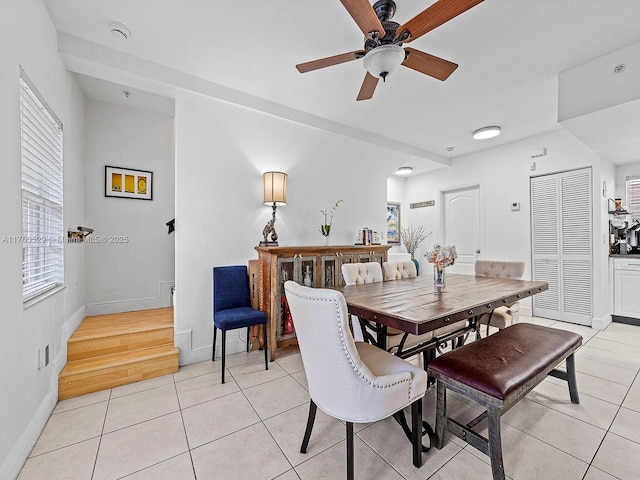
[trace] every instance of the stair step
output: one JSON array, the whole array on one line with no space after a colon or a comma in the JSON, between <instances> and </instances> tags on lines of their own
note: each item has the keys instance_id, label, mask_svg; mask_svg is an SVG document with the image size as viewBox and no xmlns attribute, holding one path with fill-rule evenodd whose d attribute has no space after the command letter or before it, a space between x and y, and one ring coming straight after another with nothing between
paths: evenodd
<instances>
[{"instance_id":1,"label":"stair step","mask_svg":"<svg viewBox=\"0 0 640 480\"><path fill-rule=\"evenodd\" d=\"M173 328L173 307L163 308L103 315L86 317L70 338L68 343L80 342L93 339L144 332L161 328Z\"/></svg>"},{"instance_id":2,"label":"stair step","mask_svg":"<svg viewBox=\"0 0 640 480\"><path fill-rule=\"evenodd\" d=\"M164 345L173 346L174 340L174 333L173 326L159 328L133 331L126 333L110 334L97 337L83 337L70 340L67 347L67 357L68 363L100 356L109 355Z\"/></svg>"},{"instance_id":3,"label":"stair step","mask_svg":"<svg viewBox=\"0 0 640 480\"><path fill-rule=\"evenodd\" d=\"M59 400L107 389L114 387L176 372L178 368L178 354L179 350L171 345L163 345L131 351L123 352L70 362L64 367L59 377Z\"/></svg>"}]
</instances>

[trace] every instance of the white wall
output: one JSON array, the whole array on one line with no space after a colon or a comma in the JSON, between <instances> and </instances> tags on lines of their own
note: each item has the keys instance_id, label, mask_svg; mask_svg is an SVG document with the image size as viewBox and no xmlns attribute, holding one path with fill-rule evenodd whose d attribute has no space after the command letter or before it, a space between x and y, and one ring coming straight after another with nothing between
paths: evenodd
<instances>
[{"instance_id":1,"label":"white wall","mask_svg":"<svg viewBox=\"0 0 640 480\"><path fill-rule=\"evenodd\" d=\"M409 177L406 181L405 194L403 200L403 224L424 225L426 230L434 232L432 236L416 254L421 263L421 271L429 266L423 254L435 243L441 240L439 192L444 189L475 184L481 185L486 237L482 258L517 259L526 261L525 279L531 277L530 227L530 176L538 175L591 166L593 170L594 220L594 317L597 322L606 322L608 313L608 302L606 294L607 281L606 260L608 252L605 234L609 232L605 217L601 213L606 207L606 200L601 193L602 178L610 178L612 172L610 162L605 162L608 167L604 168L598 155L564 130L558 130L454 159L451 166L421 175ZM436 199L436 206L409 210L409 203ZM547 147L548 156L530 159L530 151L542 147ZM512 202L520 202L520 211L512 212L510 208ZM529 169L534 160L536 164L535 171ZM530 306L530 300L522 303L526 307Z\"/></svg>"},{"instance_id":2,"label":"white wall","mask_svg":"<svg viewBox=\"0 0 640 480\"><path fill-rule=\"evenodd\" d=\"M14 479L18 473L55 405L57 398L57 376L66 359L66 339L84 317L85 277L84 245L65 245L65 289L27 309L23 308L22 293L21 244L2 242L0 246L0 290L2 296L0 329L0 479ZM72 75L66 71L56 51L56 33L42 0L22 0L18 2L0 2L0 18L4 19L0 37L0 143L2 150L0 185L2 204L0 211L0 237L21 235L21 197L19 103L19 65L23 68L64 125L64 224L79 225L84 224L83 117L83 97ZM45 368L38 370L38 346L50 344L52 364Z\"/></svg>"},{"instance_id":3,"label":"white wall","mask_svg":"<svg viewBox=\"0 0 640 480\"><path fill-rule=\"evenodd\" d=\"M288 204L278 209L276 226L280 245L324 245L324 239L319 232L323 217L319 210L329 208L338 200L344 200L335 214L330 242L336 245L354 244L359 227L365 226L383 232L385 228L387 178L397 166L393 152L359 141L191 93L180 92L176 102L176 286L178 299L175 310L176 345L181 348L181 364L210 359L212 335L212 267L217 265L244 264L258 256L254 248L262 238L261 232L271 215L271 208L262 204L262 173L271 169L288 172ZM239 351L245 347L238 339L235 344L228 344L229 351ZM231 334L229 341L239 338Z\"/></svg>"},{"instance_id":4,"label":"white wall","mask_svg":"<svg viewBox=\"0 0 640 480\"><path fill-rule=\"evenodd\" d=\"M96 242L85 244L87 256L87 315L92 315L170 306L170 289L174 281L174 233L168 235L167 222L174 218L175 194L175 163L173 118L166 115L88 99L86 107L86 150L85 209L87 226L96 230L89 239ZM153 171L153 201L109 197L105 197L105 165Z\"/></svg>"},{"instance_id":5,"label":"white wall","mask_svg":"<svg viewBox=\"0 0 640 480\"><path fill-rule=\"evenodd\" d=\"M626 192L626 176L640 176L640 161L636 162L618 166L616 169L615 184L615 189L611 189L609 194L610 198L623 198L623 205L627 205Z\"/></svg>"}]
</instances>

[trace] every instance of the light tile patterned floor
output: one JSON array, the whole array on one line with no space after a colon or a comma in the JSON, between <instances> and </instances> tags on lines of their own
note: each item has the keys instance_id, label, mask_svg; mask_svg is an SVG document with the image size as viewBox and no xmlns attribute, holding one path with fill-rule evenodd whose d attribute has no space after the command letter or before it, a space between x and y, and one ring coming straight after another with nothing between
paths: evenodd
<instances>
[{"instance_id":1,"label":"light tile patterned floor","mask_svg":"<svg viewBox=\"0 0 640 480\"><path fill-rule=\"evenodd\" d=\"M309 402L303 364L296 348L280 352L276 362L265 372L262 352L229 356L226 385L220 383L220 361L184 366L175 374L59 402L18 479L54 479L101 480L124 478L132 480L245 479L339 479L346 478L345 425L319 411L307 455L299 453ZM503 445L506 473L511 480L640 480L640 327L612 323L605 331L537 318L521 318L526 321L574 331L582 335L585 343L576 355L581 405L570 404L566 383L554 378L547 379L502 418ZM449 439L443 449L424 453L422 469L413 468L409 443L393 420L356 426L356 477L360 479L463 480L491 480L488 457L457 439ZM454 395L447 404L464 421L480 413L478 406ZM434 423L435 391L430 390L424 400L425 418Z\"/></svg>"}]
</instances>

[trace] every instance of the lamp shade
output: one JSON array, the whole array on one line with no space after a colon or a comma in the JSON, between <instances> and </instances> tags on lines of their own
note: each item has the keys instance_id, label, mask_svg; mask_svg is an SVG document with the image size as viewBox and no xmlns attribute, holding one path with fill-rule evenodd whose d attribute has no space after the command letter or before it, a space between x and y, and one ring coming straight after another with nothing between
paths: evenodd
<instances>
[{"instance_id":1,"label":"lamp shade","mask_svg":"<svg viewBox=\"0 0 640 480\"><path fill-rule=\"evenodd\" d=\"M373 49L366 54L363 60L363 65L368 72L375 77L384 79L399 67L405 59L405 52L403 48L398 45L389 44L379 46Z\"/></svg>"},{"instance_id":2,"label":"lamp shade","mask_svg":"<svg viewBox=\"0 0 640 480\"><path fill-rule=\"evenodd\" d=\"M264 204L282 206L287 204L286 196L287 186L287 173L271 171L263 173L264 185Z\"/></svg>"}]
</instances>

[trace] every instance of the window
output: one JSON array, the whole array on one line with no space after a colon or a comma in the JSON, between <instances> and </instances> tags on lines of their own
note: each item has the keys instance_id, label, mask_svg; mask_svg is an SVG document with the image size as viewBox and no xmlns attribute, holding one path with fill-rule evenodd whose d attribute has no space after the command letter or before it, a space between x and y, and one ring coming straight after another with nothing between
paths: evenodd
<instances>
[{"instance_id":1,"label":"window","mask_svg":"<svg viewBox=\"0 0 640 480\"><path fill-rule=\"evenodd\" d=\"M21 169L22 173L22 227L23 301L28 301L45 292L63 284L63 163L62 124L37 91L22 69L20 74Z\"/></svg>"},{"instance_id":2,"label":"window","mask_svg":"<svg viewBox=\"0 0 640 480\"><path fill-rule=\"evenodd\" d=\"M626 185L627 193L626 191L627 205L628 210L631 214L631 220L640 220L640 177L631 176L626 178Z\"/></svg>"}]
</instances>

